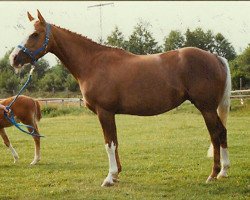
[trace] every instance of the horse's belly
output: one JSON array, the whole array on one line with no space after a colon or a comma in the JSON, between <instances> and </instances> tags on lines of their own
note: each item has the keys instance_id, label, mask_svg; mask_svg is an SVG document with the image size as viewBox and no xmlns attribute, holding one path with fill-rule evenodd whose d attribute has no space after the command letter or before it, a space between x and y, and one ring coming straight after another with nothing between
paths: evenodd
<instances>
[{"instance_id":1,"label":"horse's belly","mask_svg":"<svg viewBox=\"0 0 250 200\"><path fill-rule=\"evenodd\" d=\"M123 114L127 114L143 116L148 116L160 114L168 111L178 106L185 101L184 95L180 95L179 93L176 93L172 95L169 94L153 96L154 95L139 95L136 97L130 98L126 98L128 99L124 100L118 113Z\"/></svg>"}]
</instances>

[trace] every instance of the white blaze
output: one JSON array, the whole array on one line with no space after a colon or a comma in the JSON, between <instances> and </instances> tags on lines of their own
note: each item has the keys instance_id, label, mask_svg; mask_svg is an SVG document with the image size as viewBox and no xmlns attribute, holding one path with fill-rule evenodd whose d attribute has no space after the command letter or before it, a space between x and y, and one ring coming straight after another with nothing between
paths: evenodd
<instances>
[{"instance_id":1,"label":"white blaze","mask_svg":"<svg viewBox=\"0 0 250 200\"><path fill-rule=\"evenodd\" d=\"M25 39L19 44L23 46L26 44L29 37L29 36L35 32L35 26L34 28L35 20L31 21L33 22L28 23L28 25L29 26L25 27L25 34L24 32L25 37L24 37ZM10 65L13 66L14 62L14 58L17 54L18 56L18 54L21 49L16 46L12 52L9 57Z\"/></svg>"}]
</instances>

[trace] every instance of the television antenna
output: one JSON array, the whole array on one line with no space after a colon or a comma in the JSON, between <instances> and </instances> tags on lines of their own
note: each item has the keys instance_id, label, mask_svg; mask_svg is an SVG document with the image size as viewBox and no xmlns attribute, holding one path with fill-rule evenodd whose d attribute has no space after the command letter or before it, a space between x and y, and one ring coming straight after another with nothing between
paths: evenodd
<instances>
[{"instance_id":1,"label":"television antenna","mask_svg":"<svg viewBox=\"0 0 250 200\"><path fill-rule=\"evenodd\" d=\"M102 16L103 18L102 13L102 7L110 5L114 6L114 3L99 3L101 4L92 5L87 7L88 9L90 8L94 8L99 7L99 11L100 15L99 13L100 19L99 18L100 29L100 41L101 45L103 43L102 32L103 32L102 25Z\"/></svg>"}]
</instances>

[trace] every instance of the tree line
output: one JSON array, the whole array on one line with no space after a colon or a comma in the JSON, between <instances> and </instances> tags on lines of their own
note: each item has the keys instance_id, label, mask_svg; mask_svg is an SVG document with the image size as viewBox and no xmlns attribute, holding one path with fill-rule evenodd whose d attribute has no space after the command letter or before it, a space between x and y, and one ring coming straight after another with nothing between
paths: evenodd
<instances>
[{"instance_id":1,"label":"tree line","mask_svg":"<svg viewBox=\"0 0 250 200\"><path fill-rule=\"evenodd\" d=\"M151 26L148 22L139 21L134 27L133 31L130 36L126 39L122 31L121 32L117 25L104 42L105 45L109 45L119 47L136 54L148 54L159 53L185 47L197 47L210 52L215 52L219 55L229 59L232 78L233 89L239 89L240 85L240 78L243 87L245 88L250 87L250 43L248 46L240 55L237 55L235 49L228 39L224 37L222 33L214 33L210 30L205 31L199 27L192 31L188 28L184 34L178 30L172 30L164 39L163 44L160 45L153 36L152 32L150 30ZM46 92L50 94L58 92L68 92L79 93L79 87L75 79L61 63L58 59L57 64L51 67L47 61L41 58L38 62L33 74L32 83L28 86L27 91L33 93ZM16 75L9 63L8 57L11 51L9 51L0 61L0 92L1 96L8 96L16 93L26 80L28 72L30 68L26 67L20 74Z\"/></svg>"}]
</instances>

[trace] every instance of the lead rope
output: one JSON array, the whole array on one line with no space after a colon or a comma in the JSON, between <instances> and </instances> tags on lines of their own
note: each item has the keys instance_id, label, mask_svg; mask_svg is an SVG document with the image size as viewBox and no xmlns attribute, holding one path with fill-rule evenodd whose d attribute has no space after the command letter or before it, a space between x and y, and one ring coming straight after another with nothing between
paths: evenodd
<instances>
[{"instance_id":1,"label":"lead rope","mask_svg":"<svg viewBox=\"0 0 250 200\"><path fill-rule=\"evenodd\" d=\"M45 137L41 135L35 133L35 128L29 125L18 123L16 121L14 117L14 114L12 110L11 109L12 105L14 104L17 99L28 85L31 80L32 74L34 70L35 66L33 65L32 64L31 69L29 73L29 76L27 80L23 86L15 97L9 104L6 108L9 112L8 114L5 110L4 113L4 117L12 124L21 131L34 137ZM32 131L30 132L23 129L20 127L24 127L32 129Z\"/></svg>"}]
</instances>

